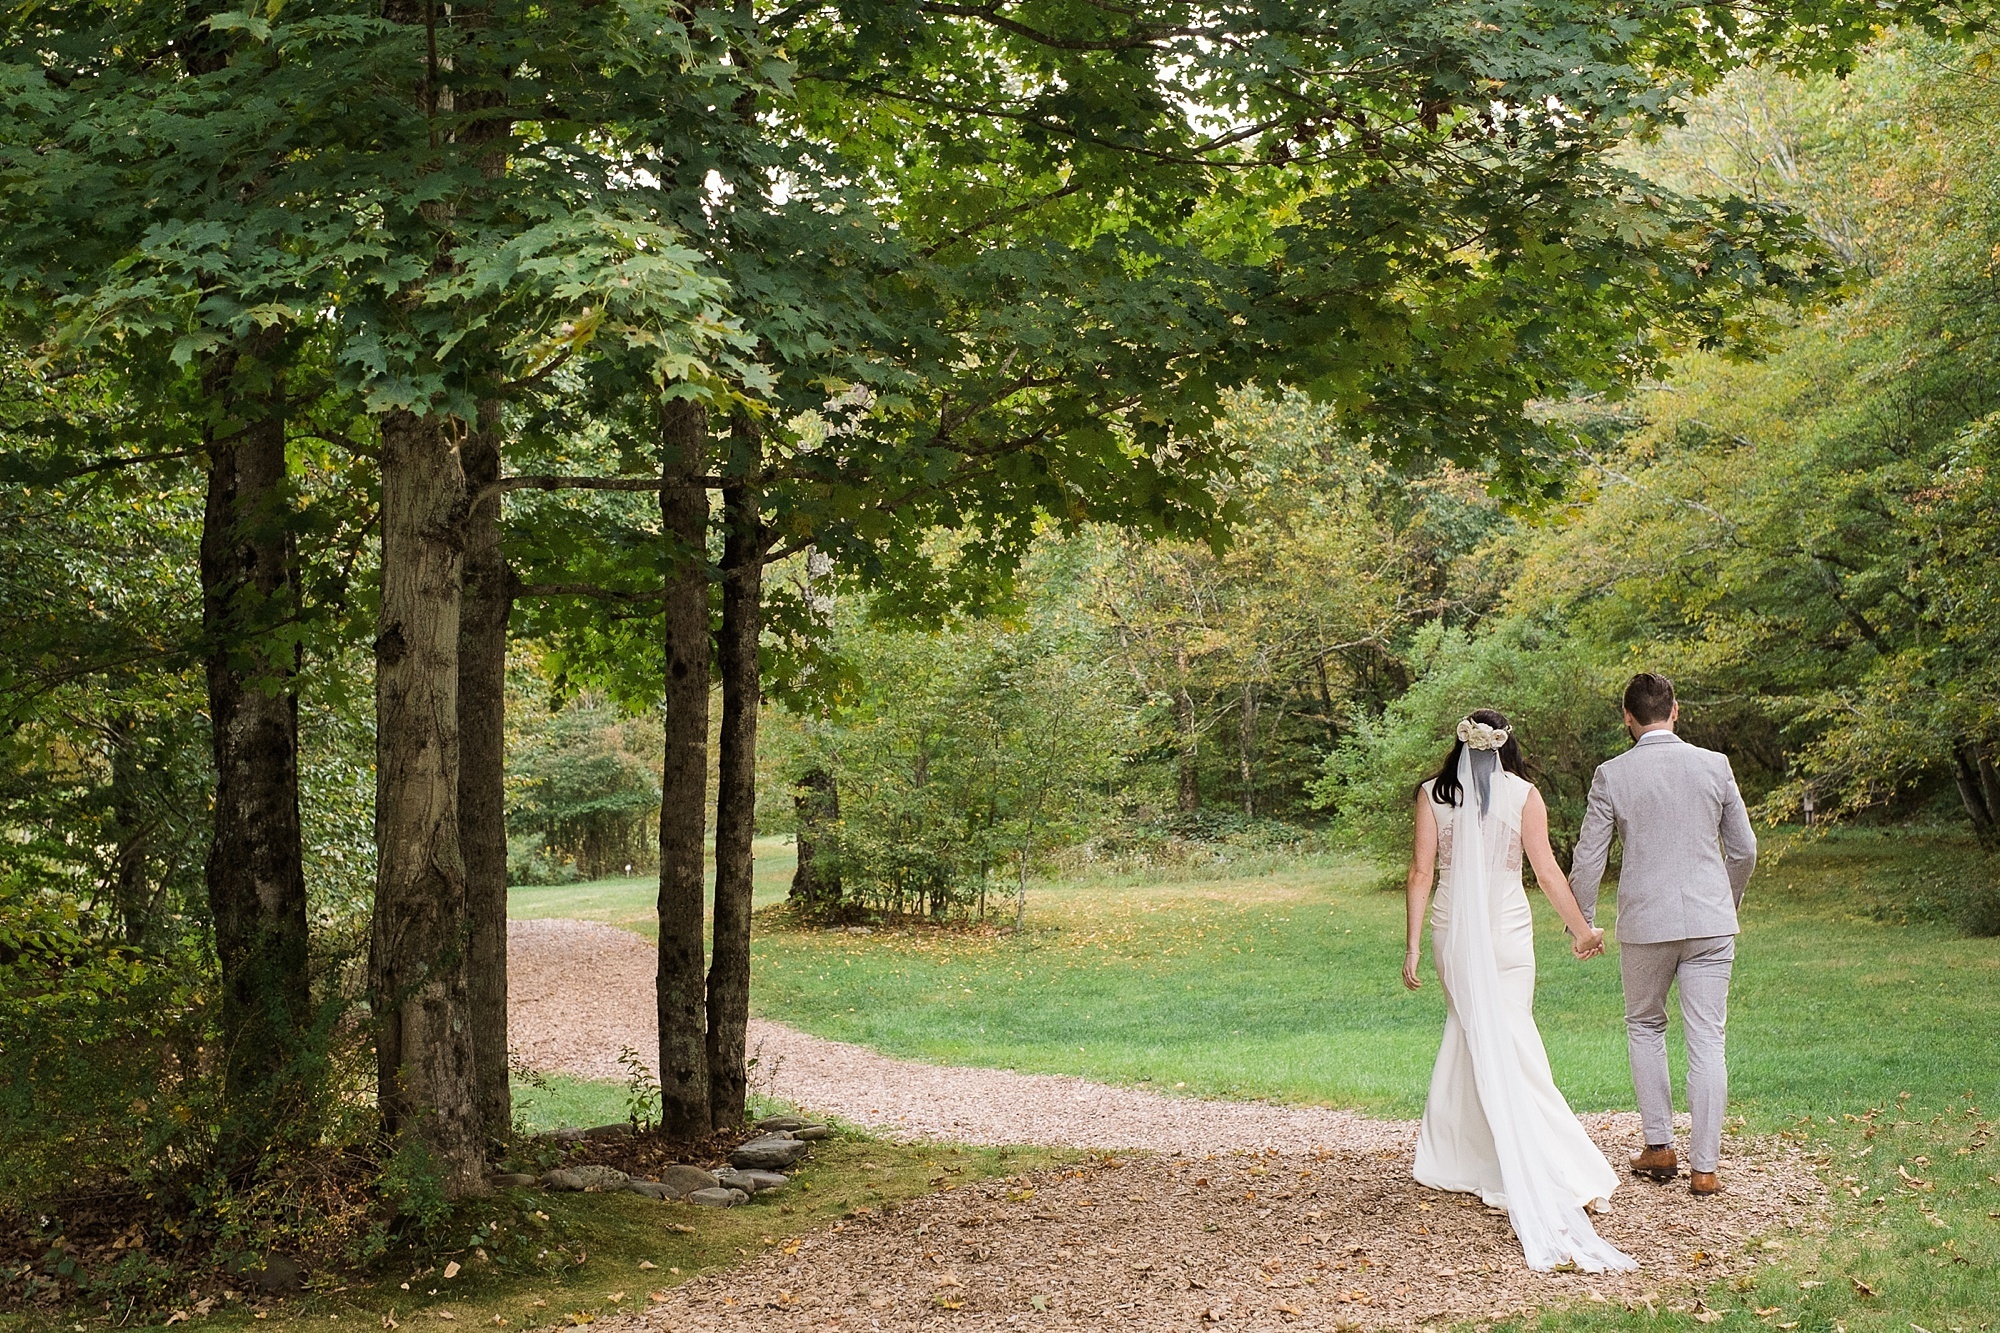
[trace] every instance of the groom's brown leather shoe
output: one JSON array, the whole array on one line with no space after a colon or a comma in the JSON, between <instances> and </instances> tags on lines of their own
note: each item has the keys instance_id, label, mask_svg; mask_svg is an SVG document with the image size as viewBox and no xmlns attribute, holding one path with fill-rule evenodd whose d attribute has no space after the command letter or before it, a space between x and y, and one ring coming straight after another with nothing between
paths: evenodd
<instances>
[{"instance_id":1,"label":"groom's brown leather shoe","mask_svg":"<svg viewBox=\"0 0 2000 1333\"><path fill-rule=\"evenodd\" d=\"M1722 1189L1717 1172L1690 1171L1690 1192L1697 1196L1708 1196L1720 1193Z\"/></svg>"},{"instance_id":2,"label":"groom's brown leather shoe","mask_svg":"<svg viewBox=\"0 0 2000 1333\"><path fill-rule=\"evenodd\" d=\"M1672 1146L1649 1146L1639 1154L1629 1159L1632 1174L1662 1181L1671 1181L1678 1176L1678 1159Z\"/></svg>"}]
</instances>

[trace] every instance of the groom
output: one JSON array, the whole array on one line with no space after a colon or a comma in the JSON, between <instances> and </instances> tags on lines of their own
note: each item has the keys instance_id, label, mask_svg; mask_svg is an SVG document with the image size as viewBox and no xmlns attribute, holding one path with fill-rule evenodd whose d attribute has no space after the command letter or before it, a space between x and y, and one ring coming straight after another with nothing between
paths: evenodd
<instances>
[{"instance_id":1,"label":"groom","mask_svg":"<svg viewBox=\"0 0 2000 1333\"><path fill-rule=\"evenodd\" d=\"M1670 680L1642 672L1625 688L1623 717L1634 746L1596 769L1572 865L1571 886L1586 917L1592 921L1614 831L1624 842L1617 923L1631 1068L1645 1135L1645 1150L1629 1160L1633 1173L1667 1181L1678 1176L1665 1037L1667 990L1678 981L1688 1057L1687 1095L1692 1115L1690 1190L1697 1195L1715 1195L1722 1123L1727 1097L1724 1032L1739 905L1756 860L1756 841L1727 756L1684 742L1673 733L1680 712Z\"/></svg>"}]
</instances>

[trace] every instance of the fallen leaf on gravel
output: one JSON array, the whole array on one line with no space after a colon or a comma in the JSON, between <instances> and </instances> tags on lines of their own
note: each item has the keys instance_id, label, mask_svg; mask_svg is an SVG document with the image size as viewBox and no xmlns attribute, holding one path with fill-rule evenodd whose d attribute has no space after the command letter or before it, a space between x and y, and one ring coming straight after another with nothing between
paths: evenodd
<instances>
[{"instance_id":1,"label":"fallen leaf on gravel","mask_svg":"<svg viewBox=\"0 0 2000 1333\"><path fill-rule=\"evenodd\" d=\"M964 1287L963 1283L954 1272L947 1271L936 1280L936 1284L943 1287Z\"/></svg>"},{"instance_id":2,"label":"fallen leaf on gravel","mask_svg":"<svg viewBox=\"0 0 2000 1333\"><path fill-rule=\"evenodd\" d=\"M934 1298L935 1305L939 1308L947 1310L959 1310L964 1308L964 1302L941 1293Z\"/></svg>"},{"instance_id":3,"label":"fallen leaf on gravel","mask_svg":"<svg viewBox=\"0 0 2000 1333\"><path fill-rule=\"evenodd\" d=\"M1272 1307L1275 1312L1294 1316L1303 1315L1303 1310L1299 1307L1287 1304L1279 1304Z\"/></svg>"},{"instance_id":4,"label":"fallen leaf on gravel","mask_svg":"<svg viewBox=\"0 0 2000 1333\"><path fill-rule=\"evenodd\" d=\"M1049 1296L1038 1294L1029 1297L1028 1303L1032 1309L1039 1311L1046 1311L1049 1307Z\"/></svg>"},{"instance_id":5,"label":"fallen leaf on gravel","mask_svg":"<svg viewBox=\"0 0 2000 1333\"><path fill-rule=\"evenodd\" d=\"M654 1291L649 1293L649 1300L657 1303L664 1302L669 1299L667 1293L663 1291Z\"/></svg>"}]
</instances>

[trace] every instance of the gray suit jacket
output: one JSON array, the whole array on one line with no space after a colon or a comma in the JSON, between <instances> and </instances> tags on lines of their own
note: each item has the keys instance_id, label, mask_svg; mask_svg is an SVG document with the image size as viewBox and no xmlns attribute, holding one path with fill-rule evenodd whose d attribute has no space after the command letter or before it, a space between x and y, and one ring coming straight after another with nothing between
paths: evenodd
<instances>
[{"instance_id":1,"label":"gray suit jacket","mask_svg":"<svg viewBox=\"0 0 2000 1333\"><path fill-rule=\"evenodd\" d=\"M1643 734L1630 750L1596 769L1572 865L1571 886L1586 916L1592 921L1614 831L1624 842L1623 866L1619 884L1617 933L1621 942L1638 944L1734 935L1739 929L1736 911L1756 862L1756 840L1727 756L1692 745L1665 731Z\"/></svg>"}]
</instances>

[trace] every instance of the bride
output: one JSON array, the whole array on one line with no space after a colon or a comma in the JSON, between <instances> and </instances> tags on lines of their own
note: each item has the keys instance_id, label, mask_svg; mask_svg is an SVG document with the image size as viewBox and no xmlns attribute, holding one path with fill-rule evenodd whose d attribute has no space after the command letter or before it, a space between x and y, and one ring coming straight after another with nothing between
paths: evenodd
<instances>
[{"instance_id":1,"label":"bride","mask_svg":"<svg viewBox=\"0 0 2000 1333\"><path fill-rule=\"evenodd\" d=\"M1456 743L1435 777L1418 787L1415 802L1415 847L1408 879L1408 944L1403 976L1405 986L1417 990L1422 927L1436 872L1437 893L1430 910L1435 964L1447 998L1447 1019L1416 1149L1414 1176L1433 1189L1477 1194L1489 1205L1506 1209L1530 1267L1544 1271L1568 1264L1592 1272L1636 1268L1636 1262L1597 1235L1584 1209L1605 1210L1619 1179L1557 1090L1532 1011L1535 970L1533 920L1520 873L1524 856L1574 940L1574 956L1584 960L1603 952L1603 933L1587 923L1549 846L1547 808L1538 790L1522 776L1521 752L1505 716L1482 708L1458 723Z\"/></svg>"}]
</instances>

